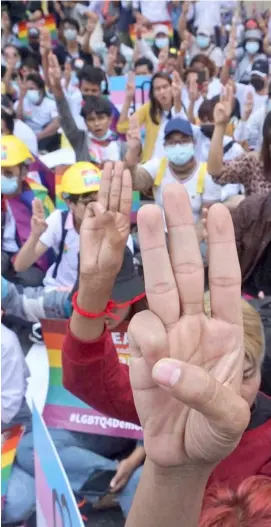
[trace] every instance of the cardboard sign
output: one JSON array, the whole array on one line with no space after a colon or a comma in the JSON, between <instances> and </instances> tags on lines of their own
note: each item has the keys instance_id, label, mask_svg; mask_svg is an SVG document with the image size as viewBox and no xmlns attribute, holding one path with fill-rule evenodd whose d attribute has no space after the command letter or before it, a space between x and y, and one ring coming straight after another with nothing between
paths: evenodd
<instances>
[{"instance_id":1,"label":"cardboard sign","mask_svg":"<svg viewBox=\"0 0 271 527\"><path fill-rule=\"evenodd\" d=\"M24 429L21 425L18 425L6 430L2 433L1 458L1 493L2 505L7 492L8 483L11 471L14 461L18 444L22 436Z\"/></svg>"},{"instance_id":2,"label":"cardboard sign","mask_svg":"<svg viewBox=\"0 0 271 527\"><path fill-rule=\"evenodd\" d=\"M50 372L49 377L49 388L46 403L43 414L47 426L66 429L81 432L137 439L142 439L142 429L137 425L102 415L73 395L65 389L62 383L62 370L61 351L63 342L67 329L68 321L60 320L44 320L42 323L44 342L47 348L48 354ZM119 327L117 332L112 333L112 337L122 363L129 364L129 355L127 333L127 324Z\"/></svg>"},{"instance_id":3,"label":"cardboard sign","mask_svg":"<svg viewBox=\"0 0 271 527\"><path fill-rule=\"evenodd\" d=\"M22 44L27 47L29 43L28 40L28 32L30 28L38 28L36 29L44 28L48 29L50 33L53 45L57 44L57 36L56 23L55 19L53 15L48 15L37 21L33 22L29 21L23 21L18 23L18 37Z\"/></svg>"},{"instance_id":4,"label":"cardboard sign","mask_svg":"<svg viewBox=\"0 0 271 527\"><path fill-rule=\"evenodd\" d=\"M58 527L62 526L69 527L85 527L80 514L72 491L68 479L46 426L34 405L33 406L33 425L34 447L35 473L36 497L37 519L38 527Z\"/></svg>"}]
</instances>

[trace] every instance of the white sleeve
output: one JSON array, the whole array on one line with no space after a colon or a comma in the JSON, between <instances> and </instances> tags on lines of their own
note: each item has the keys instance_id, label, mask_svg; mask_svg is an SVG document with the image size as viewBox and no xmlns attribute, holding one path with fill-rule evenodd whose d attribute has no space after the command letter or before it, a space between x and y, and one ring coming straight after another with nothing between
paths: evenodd
<instances>
[{"instance_id":1,"label":"white sleeve","mask_svg":"<svg viewBox=\"0 0 271 527\"><path fill-rule=\"evenodd\" d=\"M221 201L223 202L229 199L230 197L238 195L241 191L242 194L242 188L243 186L239 184L227 184L222 187L221 196Z\"/></svg>"},{"instance_id":2,"label":"white sleeve","mask_svg":"<svg viewBox=\"0 0 271 527\"><path fill-rule=\"evenodd\" d=\"M61 240L62 234L61 210L55 210L46 220L48 227L46 231L40 237L39 241L49 248L53 248L56 253L58 252Z\"/></svg>"},{"instance_id":3,"label":"white sleeve","mask_svg":"<svg viewBox=\"0 0 271 527\"><path fill-rule=\"evenodd\" d=\"M50 110L50 114L52 119L54 119L59 116L56 104L54 100L50 100L51 107Z\"/></svg>"},{"instance_id":4,"label":"white sleeve","mask_svg":"<svg viewBox=\"0 0 271 527\"><path fill-rule=\"evenodd\" d=\"M129 248L133 255L134 255L134 244L133 239L131 234L129 234L128 239L126 244L128 248Z\"/></svg>"},{"instance_id":5,"label":"white sleeve","mask_svg":"<svg viewBox=\"0 0 271 527\"><path fill-rule=\"evenodd\" d=\"M221 201L222 191L222 187L213 181L211 175L207 173L205 177L204 183L203 202L204 203L220 202Z\"/></svg>"},{"instance_id":6,"label":"white sleeve","mask_svg":"<svg viewBox=\"0 0 271 527\"><path fill-rule=\"evenodd\" d=\"M223 157L223 161L230 161L241 155L245 152L243 148L240 144L235 142L232 146L228 151Z\"/></svg>"},{"instance_id":7,"label":"white sleeve","mask_svg":"<svg viewBox=\"0 0 271 527\"><path fill-rule=\"evenodd\" d=\"M9 330L2 324L1 327L2 340L1 345L1 418L4 423L9 423L16 415L20 409L25 393L24 370L23 362L24 360L23 352L18 339L16 335L13 331Z\"/></svg>"},{"instance_id":8,"label":"white sleeve","mask_svg":"<svg viewBox=\"0 0 271 527\"><path fill-rule=\"evenodd\" d=\"M149 161L148 161L142 165L139 166L146 170L153 180L155 180L156 177L161 163L161 158L155 158Z\"/></svg>"}]
</instances>

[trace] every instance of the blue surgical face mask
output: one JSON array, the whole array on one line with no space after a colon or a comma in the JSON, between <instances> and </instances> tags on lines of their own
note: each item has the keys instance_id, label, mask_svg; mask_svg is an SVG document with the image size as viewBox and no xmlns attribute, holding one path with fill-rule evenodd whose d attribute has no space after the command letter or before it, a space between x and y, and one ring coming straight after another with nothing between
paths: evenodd
<instances>
[{"instance_id":1,"label":"blue surgical face mask","mask_svg":"<svg viewBox=\"0 0 271 527\"><path fill-rule=\"evenodd\" d=\"M2 174L1 175L1 194L6 195L12 195L16 193L18 189L18 179L16 176L9 178Z\"/></svg>"},{"instance_id":2,"label":"blue surgical face mask","mask_svg":"<svg viewBox=\"0 0 271 527\"><path fill-rule=\"evenodd\" d=\"M40 94L38 90L33 89L29 89L28 91L27 89L27 97L30 103L31 102L33 104L38 104L38 103L40 99Z\"/></svg>"},{"instance_id":3,"label":"blue surgical face mask","mask_svg":"<svg viewBox=\"0 0 271 527\"><path fill-rule=\"evenodd\" d=\"M207 48L209 46L210 42L210 38L208 36L202 35L197 35L196 37L196 41L198 45L201 49Z\"/></svg>"},{"instance_id":4,"label":"blue surgical face mask","mask_svg":"<svg viewBox=\"0 0 271 527\"><path fill-rule=\"evenodd\" d=\"M169 39L170 38L166 37L155 38L155 44L158 49L162 49L168 46L169 44Z\"/></svg>"},{"instance_id":5,"label":"blue surgical face mask","mask_svg":"<svg viewBox=\"0 0 271 527\"><path fill-rule=\"evenodd\" d=\"M166 145L165 147L165 151L166 155L170 162L174 164L175 165L180 166L185 164L194 157L195 152L195 148L193 143L185 143L187 144Z\"/></svg>"},{"instance_id":6,"label":"blue surgical face mask","mask_svg":"<svg viewBox=\"0 0 271 527\"><path fill-rule=\"evenodd\" d=\"M88 133L88 135L90 139L95 139L101 141L105 141L111 137L112 133L112 131L111 130L107 130L107 131L102 137L98 137L94 135L90 130Z\"/></svg>"},{"instance_id":7,"label":"blue surgical face mask","mask_svg":"<svg viewBox=\"0 0 271 527\"><path fill-rule=\"evenodd\" d=\"M260 46L260 43L257 41L249 41L245 43L245 48L248 53L248 54L252 55L256 54L259 50Z\"/></svg>"},{"instance_id":8,"label":"blue surgical face mask","mask_svg":"<svg viewBox=\"0 0 271 527\"><path fill-rule=\"evenodd\" d=\"M63 34L65 38L67 41L71 41L76 40L77 36L77 32L76 29L68 28L63 31Z\"/></svg>"}]
</instances>

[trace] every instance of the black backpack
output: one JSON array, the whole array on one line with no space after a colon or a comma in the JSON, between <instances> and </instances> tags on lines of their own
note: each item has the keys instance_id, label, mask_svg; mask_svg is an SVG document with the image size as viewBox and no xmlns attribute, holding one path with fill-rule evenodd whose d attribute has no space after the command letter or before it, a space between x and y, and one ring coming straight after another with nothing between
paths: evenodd
<instances>
[{"instance_id":1,"label":"black backpack","mask_svg":"<svg viewBox=\"0 0 271 527\"><path fill-rule=\"evenodd\" d=\"M64 249L65 240L67 235L67 229L65 229L65 225L69 211L62 211L61 214L61 219L62 235L60 243L59 250L57 257L55 261L55 266L52 278L56 279L57 274L58 270L62 257Z\"/></svg>"}]
</instances>

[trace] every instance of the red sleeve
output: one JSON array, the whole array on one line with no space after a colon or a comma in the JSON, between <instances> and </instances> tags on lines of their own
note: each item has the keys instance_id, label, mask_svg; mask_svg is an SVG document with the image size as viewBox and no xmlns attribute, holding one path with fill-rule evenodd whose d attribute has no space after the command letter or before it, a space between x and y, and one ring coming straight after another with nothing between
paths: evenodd
<instances>
[{"instance_id":1,"label":"red sleeve","mask_svg":"<svg viewBox=\"0 0 271 527\"><path fill-rule=\"evenodd\" d=\"M139 419L135 408L129 376L129 370L128 366L119 362L117 353L110 334L107 329L97 341L82 341L76 338L71 332L69 327L63 346L62 355L63 377L63 383L66 389L86 403L102 413L118 419L134 423L139 424Z\"/></svg>"}]
</instances>

